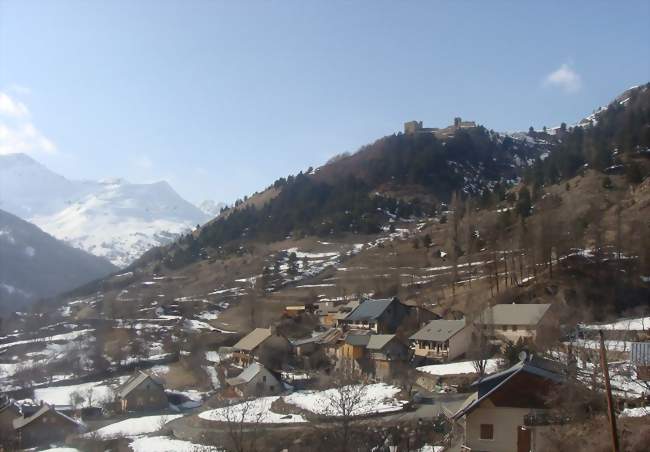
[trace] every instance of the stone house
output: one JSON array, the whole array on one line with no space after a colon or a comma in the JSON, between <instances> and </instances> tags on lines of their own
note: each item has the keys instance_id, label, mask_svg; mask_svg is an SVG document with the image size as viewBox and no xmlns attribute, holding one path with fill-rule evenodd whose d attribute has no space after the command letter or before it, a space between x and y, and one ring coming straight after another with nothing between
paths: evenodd
<instances>
[{"instance_id":1,"label":"stone house","mask_svg":"<svg viewBox=\"0 0 650 452\"><path fill-rule=\"evenodd\" d=\"M487 307L475 321L477 325L489 339L497 342L506 340L515 343L520 339L526 342L535 340L541 328L550 326L554 323L549 314L551 304L499 304L491 307Z\"/></svg>"},{"instance_id":2,"label":"stone house","mask_svg":"<svg viewBox=\"0 0 650 452\"><path fill-rule=\"evenodd\" d=\"M449 361L462 356L468 352L471 345L476 336L475 329L472 325L468 325L465 319L459 320L433 320L427 324L409 338L411 348L415 356L438 361Z\"/></svg>"},{"instance_id":3,"label":"stone house","mask_svg":"<svg viewBox=\"0 0 650 452\"><path fill-rule=\"evenodd\" d=\"M408 312L408 307L400 303L396 297L387 299L363 300L359 305L343 318L338 321L339 325L349 329L364 330L369 331L375 334L393 334L397 329Z\"/></svg>"},{"instance_id":4,"label":"stone house","mask_svg":"<svg viewBox=\"0 0 650 452\"><path fill-rule=\"evenodd\" d=\"M67 436L78 433L82 430L82 424L71 418L57 411L51 406L47 404L43 404L40 409L28 417L19 417L13 420L14 436L19 448L29 448L54 442L61 442L65 440Z\"/></svg>"},{"instance_id":5,"label":"stone house","mask_svg":"<svg viewBox=\"0 0 650 452\"><path fill-rule=\"evenodd\" d=\"M232 388L237 395L241 397L264 396L275 395L281 393L283 389L280 379L272 372L259 363L254 362L247 367L236 377L226 379L226 383Z\"/></svg>"},{"instance_id":6,"label":"stone house","mask_svg":"<svg viewBox=\"0 0 650 452\"><path fill-rule=\"evenodd\" d=\"M532 452L544 449L545 443L544 434L555 421L550 414L546 403L548 395L553 388L562 383L565 379L557 363L527 355L522 361L508 369L483 378L474 383L475 391L463 404L453 417L463 428L463 434L461 450L466 451L503 452Z\"/></svg>"},{"instance_id":7,"label":"stone house","mask_svg":"<svg viewBox=\"0 0 650 452\"><path fill-rule=\"evenodd\" d=\"M165 392L163 384L145 372L139 371L120 387L117 391L117 397L119 401L119 408L122 412L133 411L155 411L165 409L169 406L167 395Z\"/></svg>"}]
</instances>

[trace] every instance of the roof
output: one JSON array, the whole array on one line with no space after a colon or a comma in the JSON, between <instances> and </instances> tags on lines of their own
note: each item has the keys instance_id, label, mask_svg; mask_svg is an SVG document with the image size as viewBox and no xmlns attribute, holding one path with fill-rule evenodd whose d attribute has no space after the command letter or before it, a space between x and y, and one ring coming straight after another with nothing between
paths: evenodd
<instances>
[{"instance_id":1,"label":"roof","mask_svg":"<svg viewBox=\"0 0 650 452\"><path fill-rule=\"evenodd\" d=\"M32 415L28 417L20 417L13 420L13 428L17 430L26 426L43 415L50 411L54 412L55 414L78 426L82 425L79 422L57 411L51 406L47 404L43 404L41 408Z\"/></svg>"},{"instance_id":2,"label":"roof","mask_svg":"<svg viewBox=\"0 0 650 452\"><path fill-rule=\"evenodd\" d=\"M272 335L270 328L256 328L244 337L233 346L234 349L239 350L248 351L252 351Z\"/></svg>"},{"instance_id":3,"label":"roof","mask_svg":"<svg viewBox=\"0 0 650 452\"><path fill-rule=\"evenodd\" d=\"M362 321L369 321L378 319L396 299L394 298L387 299L367 300L359 304L344 320L357 322Z\"/></svg>"},{"instance_id":4,"label":"roof","mask_svg":"<svg viewBox=\"0 0 650 452\"><path fill-rule=\"evenodd\" d=\"M360 334L348 333L345 339L346 343L353 346L357 346L366 347L370 341L371 335L367 334Z\"/></svg>"},{"instance_id":5,"label":"roof","mask_svg":"<svg viewBox=\"0 0 650 452\"><path fill-rule=\"evenodd\" d=\"M639 365L650 365L650 342L632 342L630 350L630 361L635 364Z\"/></svg>"},{"instance_id":6,"label":"roof","mask_svg":"<svg viewBox=\"0 0 650 452\"><path fill-rule=\"evenodd\" d=\"M231 378L226 379L227 383L232 386L236 386L242 384L248 383L257 375L262 371L267 369L259 363L254 362L243 370L238 376Z\"/></svg>"},{"instance_id":7,"label":"roof","mask_svg":"<svg viewBox=\"0 0 650 452\"><path fill-rule=\"evenodd\" d=\"M430 322L410 337L409 339L414 340L434 341L441 342L447 341L449 339L466 326L466 322L463 318L462 320L434 320Z\"/></svg>"},{"instance_id":8,"label":"roof","mask_svg":"<svg viewBox=\"0 0 650 452\"><path fill-rule=\"evenodd\" d=\"M334 328L328 330L310 337L298 339L291 341L293 346L300 346L308 344L327 344L337 340L342 334L341 330Z\"/></svg>"},{"instance_id":9,"label":"roof","mask_svg":"<svg viewBox=\"0 0 650 452\"><path fill-rule=\"evenodd\" d=\"M140 371L132 377L119 388L117 392L119 397L124 398L146 380L150 379L159 386L163 386L159 381L143 371Z\"/></svg>"},{"instance_id":10,"label":"roof","mask_svg":"<svg viewBox=\"0 0 650 452\"><path fill-rule=\"evenodd\" d=\"M371 350L380 350L384 348L388 343L396 337L394 334L380 334L376 335L371 335L367 345L367 348Z\"/></svg>"},{"instance_id":11,"label":"roof","mask_svg":"<svg viewBox=\"0 0 650 452\"><path fill-rule=\"evenodd\" d=\"M477 391L469 397L453 417L457 419L468 414L480 405L482 401L489 397L508 383L514 376L524 372L558 383L563 381L564 377L560 372L560 365L556 362L531 356L529 356L508 369L493 374L478 380L472 385L477 387Z\"/></svg>"},{"instance_id":12,"label":"roof","mask_svg":"<svg viewBox=\"0 0 650 452\"><path fill-rule=\"evenodd\" d=\"M504 325L537 325L550 307L550 304L500 304L486 308L478 320L479 324Z\"/></svg>"}]
</instances>

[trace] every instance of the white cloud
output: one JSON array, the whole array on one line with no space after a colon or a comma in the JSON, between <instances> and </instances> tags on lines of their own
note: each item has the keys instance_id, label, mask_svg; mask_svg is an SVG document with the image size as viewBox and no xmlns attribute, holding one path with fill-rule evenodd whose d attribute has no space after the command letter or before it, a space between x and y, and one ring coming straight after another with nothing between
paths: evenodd
<instances>
[{"instance_id":1,"label":"white cloud","mask_svg":"<svg viewBox=\"0 0 650 452\"><path fill-rule=\"evenodd\" d=\"M25 104L19 101L15 100L7 94L3 92L0 92L0 115L5 116L12 118L21 118L29 116L29 111Z\"/></svg>"},{"instance_id":2,"label":"white cloud","mask_svg":"<svg viewBox=\"0 0 650 452\"><path fill-rule=\"evenodd\" d=\"M21 153L25 153L34 155L43 154L57 154L57 148L55 144L38 130L30 119L30 115L29 110L25 104L14 98L5 92L0 92L0 154Z\"/></svg>"},{"instance_id":3,"label":"white cloud","mask_svg":"<svg viewBox=\"0 0 650 452\"><path fill-rule=\"evenodd\" d=\"M568 64L564 63L557 69L546 76L544 80L544 86L558 87L568 93L578 92L582 86L582 81L580 75Z\"/></svg>"}]
</instances>

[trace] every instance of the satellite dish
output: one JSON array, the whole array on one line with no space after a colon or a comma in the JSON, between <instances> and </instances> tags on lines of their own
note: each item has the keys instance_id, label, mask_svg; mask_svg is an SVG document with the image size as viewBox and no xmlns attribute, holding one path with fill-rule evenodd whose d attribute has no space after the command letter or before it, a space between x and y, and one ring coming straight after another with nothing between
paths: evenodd
<instances>
[{"instance_id":1,"label":"satellite dish","mask_svg":"<svg viewBox=\"0 0 650 452\"><path fill-rule=\"evenodd\" d=\"M524 350L522 350L518 355L519 360L522 362L526 361L528 357L528 353Z\"/></svg>"}]
</instances>

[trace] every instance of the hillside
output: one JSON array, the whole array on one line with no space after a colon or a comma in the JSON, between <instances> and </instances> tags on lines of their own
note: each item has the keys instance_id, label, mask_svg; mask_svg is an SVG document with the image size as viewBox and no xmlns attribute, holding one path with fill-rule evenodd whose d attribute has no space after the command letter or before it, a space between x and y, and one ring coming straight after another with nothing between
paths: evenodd
<instances>
[{"instance_id":1,"label":"hillside","mask_svg":"<svg viewBox=\"0 0 650 452\"><path fill-rule=\"evenodd\" d=\"M0 207L35 224L50 234L92 254L106 258L119 267L126 266L151 247L168 243L179 234L192 229L198 224L207 220L209 216L179 196L168 183L134 184L120 179L101 181L71 181L53 172L24 154L0 155Z\"/></svg>"},{"instance_id":2,"label":"hillside","mask_svg":"<svg viewBox=\"0 0 650 452\"><path fill-rule=\"evenodd\" d=\"M108 261L72 247L43 232L39 228L4 211L0 211L0 311L10 311L24 308L30 303L41 297L49 297L102 277L117 269Z\"/></svg>"}]
</instances>

